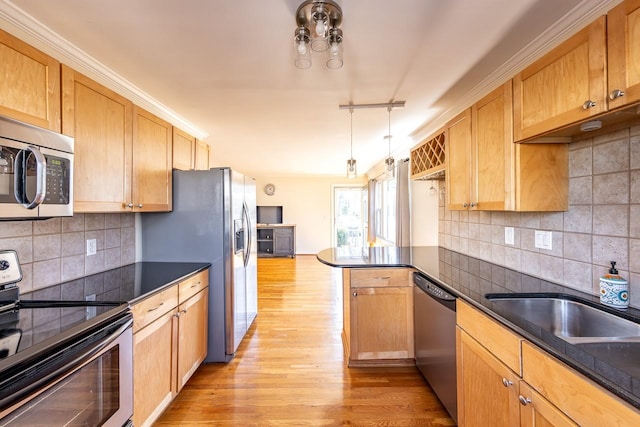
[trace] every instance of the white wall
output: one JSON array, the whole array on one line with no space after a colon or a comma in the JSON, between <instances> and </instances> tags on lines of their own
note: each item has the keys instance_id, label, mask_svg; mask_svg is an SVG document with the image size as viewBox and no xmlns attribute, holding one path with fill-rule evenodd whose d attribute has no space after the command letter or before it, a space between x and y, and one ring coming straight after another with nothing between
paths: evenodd
<instances>
[{"instance_id":1,"label":"white wall","mask_svg":"<svg viewBox=\"0 0 640 427\"><path fill-rule=\"evenodd\" d=\"M333 185L366 185L366 176L358 177L357 181L342 177L329 177L318 176L314 177L256 177L257 199L257 205L283 205L283 222L289 224L296 224L296 254L314 254L323 249L331 247L332 228L332 191ZM263 190L267 183L275 184L276 190L273 196L266 195Z\"/></svg>"},{"instance_id":2,"label":"white wall","mask_svg":"<svg viewBox=\"0 0 640 427\"><path fill-rule=\"evenodd\" d=\"M411 240L413 246L438 246L438 213L440 192L438 191L439 183L434 181L433 186L436 190L434 195L430 190L432 185L431 181L411 181Z\"/></svg>"}]
</instances>

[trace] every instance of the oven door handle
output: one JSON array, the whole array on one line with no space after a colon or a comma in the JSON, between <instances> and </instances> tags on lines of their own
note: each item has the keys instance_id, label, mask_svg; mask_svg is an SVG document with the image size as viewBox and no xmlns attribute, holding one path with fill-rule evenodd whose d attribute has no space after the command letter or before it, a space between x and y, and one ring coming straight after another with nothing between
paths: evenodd
<instances>
[{"instance_id":1,"label":"oven door handle","mask_svg":"<svg viewBox=\"0 0 640 427\"><path fill-rule=\"evenodd\" d=\"M46 194L46 158L37 147L30 146L18 152L14 161L14 193L16 200L28 209L33 209L39 205L44 201ZM28 159L32 153L36 162L36 193L32 201L28 199L27 188L28 164Z\"/></svg>"},{"instance_id":2,"label":"oven door handle","mask_svg":"<svg viewBox=\"0 0 640 427\"><path fill-rule=\"evenodd\" d=\"M97 343L89 350L78 356L58 370L57 373L60 373L72 368L78 367L79 368L92 360L97 355L114 342L129 328L133 326L133 319L129 319L115 331Z\"/></svg>"}]
</instances>

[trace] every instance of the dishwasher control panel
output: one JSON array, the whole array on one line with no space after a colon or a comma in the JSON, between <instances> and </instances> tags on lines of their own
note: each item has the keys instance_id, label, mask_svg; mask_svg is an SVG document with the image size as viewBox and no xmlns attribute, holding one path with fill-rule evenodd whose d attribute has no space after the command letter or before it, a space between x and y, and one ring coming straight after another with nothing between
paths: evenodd
<instances>
[{"instance_id":1,"label":"dishwasher control panel","mask_svg":"<svg viewBox=\"0 0 640 427\"><path fill-rule=\"evenodd\" d=\"M424 291L429 294L439 299L449 301L453 301L457 298L433 283L428 279L422 276L417 273L414 273L414 283Z\"/></svg>"}]
</instances>

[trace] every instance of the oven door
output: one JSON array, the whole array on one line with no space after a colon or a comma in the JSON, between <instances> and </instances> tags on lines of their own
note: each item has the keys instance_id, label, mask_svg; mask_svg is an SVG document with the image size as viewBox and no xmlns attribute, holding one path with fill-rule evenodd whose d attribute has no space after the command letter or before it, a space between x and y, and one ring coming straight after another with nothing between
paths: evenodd
<instances>
[{"instance_id":1,"label":"oven door","mask_svg":"<svg viewBox=\"0 0 640 427\"><path fill-rule=\"evenodd\" d=\"M121 427L128 424L133 412L132 355L132 320L128 320L107 336L92 344L90 348L62 363L56 363L59 367L45 377L52 379L42 385L37 376L28 383L37 384L37 388L0 413L0 426L114 426Z\"/></svg>"}]
</instances>

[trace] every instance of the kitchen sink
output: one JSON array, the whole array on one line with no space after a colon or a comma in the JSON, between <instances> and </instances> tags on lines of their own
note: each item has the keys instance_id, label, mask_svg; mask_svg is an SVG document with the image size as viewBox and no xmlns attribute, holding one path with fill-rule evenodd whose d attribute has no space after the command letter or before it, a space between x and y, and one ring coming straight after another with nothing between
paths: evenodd
<instances>
[{"instance_id":1,"label":"kitchen sink","mask_svg":"<svg viewBox=\"0 0 640 427\"><path fill-rule=\"evenodd\" d=\"M634 322L581 302L560 297L519 297L507 296L513 294L487 294L486 298L492 302L497 310L503 310L512 315L517 316L573 344L623 341L624 342L640 342L640 324Z\"/></svg>"}]
</instances>

